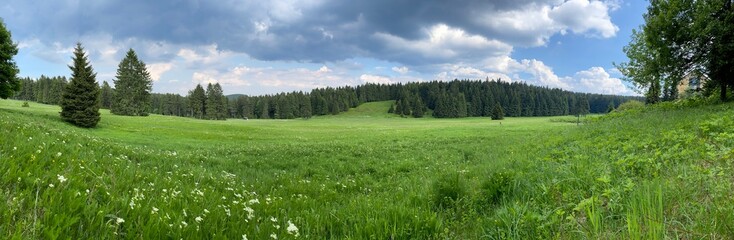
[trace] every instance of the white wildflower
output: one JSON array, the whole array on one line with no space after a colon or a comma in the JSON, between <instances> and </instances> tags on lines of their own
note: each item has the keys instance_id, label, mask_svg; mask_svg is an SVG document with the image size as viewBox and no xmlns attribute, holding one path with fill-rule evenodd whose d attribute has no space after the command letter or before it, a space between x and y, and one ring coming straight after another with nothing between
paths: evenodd
<instances>
[{"instance_id":1,"label":"white wildflower","mask_svg":"<svg viewBox=\"0 0 734 240\"><path fill-rule=\"evenodd\" d=\"M269 219L273 222L277 222L277 218L273 217L272 217Z\"/></svg>"},{"instance_id":2,"label":"white wildflower","mask_svg":"<svg viewBox=\"0 0 734 240\"><path fill-rule=\"evenodd\" d=\"M250 204L260 203L258 199L256 198L254 199L252 199L247 202Z\"/></svg>"},{"instance_id":3,"label":"white wildflower","mask_svg":"<svg viewBox=\"0 0 734 240\"><path fill-rule=\"evenodd\" d=\"M205 214L206 212L208 215L209 211L210 210L205 209L203 210Z\"/></svg>"},{"instance_id":4,"label":"white wildflower","mask_svg":"<svg viewBox=\"0 0 734 240\"><path fill-rule=\"evenodd\" d=\"M242 240L248 240L247 236L245 235L247 234L243 234L242 236Z\"/></svg>"},{"instance_id":5,"label":"white wildflower","mask_svg":"<svg viewBox=\"0 0 734 240\"><path fill-rule=\"evenodd\" d=\"M123 223L126 221L122 218L119 218L119 216L116 220L116 224L118 224L118 225Z\"/></svg>"},{"instance_id":6,"label":"white wildflower","mask_svg":"<svg viewBox=\"0 0 734 240\"><path fill-rule=\"evenodd\" d=\"M273 234L270 234L270 237L277 240L278 238L276 234L275 233L271 233Z\"/></svg>"},{"instance_id":7,"label":"white wildflower","mask_svg":"<svg viewBox=\"0 0 734 240\"><path fill-rule=\"evenodd\" d=\"M152 207L152 208L151 214L155 214L160 210L158 208L154 207Z\"/></svg>"},{"instance_id":8,"label":"white wildflower","mask_svg":"<svg viewBox=\"0 0 734 240\"><path fill-rule=\"evenodd\" d=\"M49 186L50 188L54 188L56 186L53 184L49 184Z\"/></svg>"},{"instance_id":9,"label":"white wildflower","mask_svg":"<svg viewBox=\"0 0 734 240\"><path fill-rule=\"evenodd\" d=\"M199 216L198 215L195 219L196 222L199 223L204 219Z\"/></svg>"},{"instance_id":10,"label":"white wildflower","mask_svg":"<svg viewBox=\"0 0 734 240\"><path fill-rule=\"evenodd\" d=\"M61 175L57 175L57 179L62 183L66 181L68 180L63 176Z\"/></svg>"},{"instance_id":11,"label":"white wildflower","mask_svg":"<svg viewBox=\"0 0 734 240\"><path fill-rule=\"evenodd\" d=\"M57 152L56 157L61 157L62 155L62 153L61 152Z\"/></svg>"},{"instance_id":12,"label":"white wildflower","mask_svg":"<svg viewBox=\"0 0 734 240\"><path fill-rule=\"evenodd\" d=\"M187 227L188 225L185 221L181 221L181 225L184 227Z\"/></svg>"},{"instance_id":13,"label":"white wildflower","mask_svg":"<svg viewBox=\"0 0 734 240\"><path fill-rule=\"evenodd\" d=\"M299 236L298 229L289 219L288 221L288 226L286 230L287 230L287 232L295 236Z\"/></svg>"}]
</instances>

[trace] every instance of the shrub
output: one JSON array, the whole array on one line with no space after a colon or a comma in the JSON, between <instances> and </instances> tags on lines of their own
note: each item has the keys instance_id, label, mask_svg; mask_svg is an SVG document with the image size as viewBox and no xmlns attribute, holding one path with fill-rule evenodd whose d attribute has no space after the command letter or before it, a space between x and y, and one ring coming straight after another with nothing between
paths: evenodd
<instances>
[{"instance_id":1,"label":"shrub","mask_svg":"<svg viewBox=\"0 0 734 240\"><path fill-rule=\"evenodd\" d=\"M29 103L26 101L24 101L22 105L22 107L29 107Z\"/></svg>"},{"instance_id":2,"label":"shrub","mask_svg":"<svg viewBox=\"0 0 734 240\"><path fill-rule=\"evenodd\" d=\"M643 102L635 100L632 100L625 102L618 106L616 110L614 111L621 112L631 110L644 108L645 106L645 104Z\"/></svg>"}]
</instances>

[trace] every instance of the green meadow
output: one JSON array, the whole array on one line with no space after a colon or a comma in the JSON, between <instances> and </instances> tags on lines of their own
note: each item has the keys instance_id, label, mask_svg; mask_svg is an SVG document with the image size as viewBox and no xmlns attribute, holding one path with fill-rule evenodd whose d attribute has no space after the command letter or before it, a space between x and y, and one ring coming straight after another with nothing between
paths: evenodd
<instances>
[{"instance_id":1,"label":"green meadow","mask_svg":"<svg viewBox=\"0 0 734 240\"><path fill-rule=\"evenodd\" d=\"M734 168L734 104L707 105L672 103L584 118L578 126L571 117L508 118L499 122L484 118L444 119L427 118L403 118L385 113L392 102L367 103L340 115L291 120L242 120L211 121L156 115L145 117L116 116L102 109L102 119L95 129L80 129L59 120L59 107L34 103L22 108L22 101L0 100L0 201L0 235L13 239L432 239L600 239L731 238L734 234Z\"/></svg>"}]
</instances>

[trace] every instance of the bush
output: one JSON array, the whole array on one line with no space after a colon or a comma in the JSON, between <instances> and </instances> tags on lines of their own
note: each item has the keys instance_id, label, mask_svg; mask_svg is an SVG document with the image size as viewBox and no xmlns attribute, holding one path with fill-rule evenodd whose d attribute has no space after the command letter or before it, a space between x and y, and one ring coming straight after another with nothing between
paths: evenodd
<instances>
[{"instance_id":1,"label":"bush","mask_svg":"<svg viewBox=\"0 0 734 240\"><path fill-rule=\"evenodd\" d=\"M630 110L641 109L645 107L645 104L642 102L635 100L631 100L626 102L625 102L618 106L616 110L614 111L619 112L621 112Z\"/></svg>"},{"instance_id":2,"label":"bush","mask_svg":"<svg viewBox=\"0 0 734 240\"><path fill-rule=\"evenodd\" d=\"M22 105L22 107L29 107L29 103L26 101L24 101Z\"/></svg>"},{"instance_id":3,"label":"bush","mask_svg":"<svg viewBox=\"0 0 734 240\"><path fill-rule=\"evenodd\" d=\"M443 176L438 179L434 182L432 190L433 200L434 206L439 209L446 209L450 208L454 206L463 199L465 199L468 195L468 187L465 179L458 173L451 173Z\"/></svg>"}]
</instances>

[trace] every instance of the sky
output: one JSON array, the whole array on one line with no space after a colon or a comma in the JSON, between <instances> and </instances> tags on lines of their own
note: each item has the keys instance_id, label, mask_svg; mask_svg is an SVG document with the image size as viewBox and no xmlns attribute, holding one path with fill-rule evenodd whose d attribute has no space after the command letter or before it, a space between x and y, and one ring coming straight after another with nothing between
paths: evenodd
<instances>
[{"instance_id":1,"label":"sky","mask_svg":"<svg viewBox=\"0 0 734 240\"><path fill-rule=\"evenodd\" d=\"M390 83L461 79L484 80L489 78L581 92L626 95L637 94L612 64L628 61L621 49L629 42L632 30L642 24L648 1L596 0L384 0L354 1L332 0L220 0L216 1L194 0L61 0L53 1L31 0L5 0L0 6L0 16L20 49L15 58L22 77L69 76L73 48L77 42L82 43L97 74L97 80L112 83L119 63L130 48L146 63L153 81L153 92L185 94L197 84L220 83L226 94L258 95L369 83Z\"/></svg>"}]
</instances>

